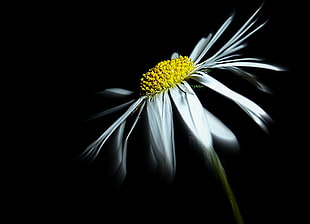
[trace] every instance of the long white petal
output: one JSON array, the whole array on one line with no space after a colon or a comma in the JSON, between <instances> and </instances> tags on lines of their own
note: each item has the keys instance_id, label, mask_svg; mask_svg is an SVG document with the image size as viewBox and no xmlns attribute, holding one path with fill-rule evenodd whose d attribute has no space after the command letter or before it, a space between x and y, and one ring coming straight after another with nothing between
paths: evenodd
<instances>
[{"instance_id":1,"label":"long white petal","mask_svg":"<svg viewBox=\"0 0 310 224\"><path fill-rule=\"evenodd\" d=\"M210 67L211 68L219 68L235 66L236 67L249 67L260 68L272 70L279 71L283 71L283 69L277 66L272 65L264 63L256 62L248 62L239 61L235 62L225 63L220 64L216 64Z\"/></svg>"},{"instance_id":2,"label":"long white petal","mask_svg":"<svg viewBox=\"0 0 310 224\"><path fill-rule=\"evenodd\" d=\"M219 29L215 34L211 40L209 41L207 45L196 60L195 59L195 63L199 63L200 60L204 57L207 52L213 45L226 29L229 25L231 22L233 18L233 15L229 17Z\"/></svg>"},{"instance_id":3,"label":"long white petal","mask_svg":"<svg viewBox=\"0 0 310 224\"><path fill-rule=\"evenodd\" d=\"M150 100L147 101L146 106L149 136L149 145L152 152L157 163L157 168L161 177L169 182L172 181L175 174L175 166L176 168L175 159L175 153L174 132L172 112L172 107L170 99L167 92L163 92L155 96Z\"/></svg>"},{"instance_id":4,"label":"long white petal","mask_svg":"<svg viewBox=\"0 0 310 224\"><path fill-rule=\"evenodd\" d=\"M216 62L213 63L216 64L221 64L234 62L247 61L261 61L264 59L258 58L254 58L250 57L252 58L239 58L227 60L223 60L223 58L220 58L222 59Z\"/></svg>"},{"instance_id":5,"label":"long white petal","mask_svg":"<svg viewBox=\"0 0 310 224\"><path fill-rule=\"evenodd\" d=\"M114 179L115 178L117 186L121 186L126 176L127 172L127 150L128 140L139 119L140 117L140 115L144 108L145 104L145 102L142 102L138 113L127 135L123 143L119 143L114 145L115 149L119 154L118 156L119 160L117 172L116 170ZM122 126L121 124L120 128Z\"/></svg>"},{"instance_id":6,"label":"long white petal","mask_svg":"<svg viewBox=\"0 0 310 224\"><path fill-rule=\"evenodd\" d=\"M125 103L112 108L108 109L96 114L90 116L87 120L91 120L96 119L98 118L106 115L117 111L122 109L126 107L134 101L135 100L131 100L131 101Z\"/></svg>"},{"instance_id":7,"label":"long white petal","mask_svg":"<svg viewBox=\"0 0 310 224\"><path fill-rule=\"evenodd\" d=\"M108 148L106 157L108 161L110 176L114 176L114 178L118 179L117 181L119 182L119 179L123 179L123 177L124 173L118 169L122 166L123 160L123 139L126 121L124 121L116 130L111 137L111 147Z\"/></svg>"},{"instance_id":8,"label":"long white petal","mask_svg":"<svg viewBox=\"0 0 310 224\"><path fill-rule=\"evenodd\" d=\"M205 73L197 71L200 75L196 74L198 75L193 74L191 77L193 79L215 91L223 95L232 100L236 103L246 112L247 112L256 123L265 130L267 131L265 124L267 120L271 120L271 119L267 113L260 107L252 101L241 95L231 90L227 87L212 77Z\"/></svg>"},{"instance_id":9,"label":"long white petal","mask_svg":"<svg viewBox=\"0 0 310 224\"><path fill-rule=\"evenodd\" d=\"M143 100L145 100L145 97L141 97L133 103L124 114L113 123L99 138L89 145L86 149L80 156L81 159L86 159L92 161L96 158L100 151L102 147L102 146L115 130L131 115L131 113L135 111L138 106L140 105Z\"/></svg>"},{"instance_id":10,"label":"long white petal","mask_svg":"<svg viewBox=\"0 0 310 224\"><path fill-rule=\"evenodd\" d=\"M170 94L177 109L186 126L187 126L190 132L193 136L198 142L199 144L203 145L206 149L212 146L212 139L208 122L204 109L201 104L198 98L190 86L184 81L184 85L179 88L174 88L170 90ZM184 87L185 89L183 92L180 88Z\"/></svg>"},{"instance_id":11,"label":"long white petal","mask_svg":"<svg viewBox=\"0 0 310 224\"><path fill-rule=\"evenodd\" d=\"M209 125L211 133L215 140L219 140L217 141L227 148L232 149L234 150L239 149L238 141L236 137L233 132L216 117L206 109L204 109L204 111L208 120Z\"/></svg>"},{"instance_id":12,"label":"long white petal","mask_svg":"<svg viewBox=\"0 0 310 224\"><path fill-rule=\"evenodd\" d=\"M225 67L221 68L232 72L236 74L249 82L254 85L260 90L267 93L271 93L271 90L265 85L257 80L255 76L252 74L243 70L243 69L233 66L229 67Z\"/></svg>"}]
</instances>

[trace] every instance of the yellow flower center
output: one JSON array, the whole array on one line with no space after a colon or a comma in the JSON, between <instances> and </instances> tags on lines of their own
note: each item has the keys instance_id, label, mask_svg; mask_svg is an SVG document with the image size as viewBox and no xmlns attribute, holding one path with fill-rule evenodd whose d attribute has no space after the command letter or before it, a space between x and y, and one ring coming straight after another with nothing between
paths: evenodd
<instances>
[{"instance_id":1,"label":"yellow flower center","mask_svg":"<svg viewBox=\"0 0 310 224\"><path fill-rule=\"evenodd\" d=\"M158 93L167 89L172 88L184 81L189 74L195 69L194 63L191 59L186 56L181 56L174 59L162 61L158 63L155 67L151 68L147 73L143 74L143 77L141 78L140 87L142 91L141 95L153 96Z\"/></svg>"}]
</instances>

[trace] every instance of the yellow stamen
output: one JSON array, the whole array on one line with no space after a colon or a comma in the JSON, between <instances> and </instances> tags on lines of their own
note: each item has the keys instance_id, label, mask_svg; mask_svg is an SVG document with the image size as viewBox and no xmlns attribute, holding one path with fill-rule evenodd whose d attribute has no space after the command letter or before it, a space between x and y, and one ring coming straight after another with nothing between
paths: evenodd
<instances>
[{"instance_id":1,"label":"yellow stamen","mask_svg":"<svg viewBox=\"0 0 310 224\"><path fill-rule=\"evenodd\" d=\"M172 88L184 81L189 74L195 69L194 63L191 59L186 56L181 56L174 59L162 61L158 63L155 67L151 68L147 73L143 74L143 77L141 78L140 87L142 91L141 93L142 95L153 96L158 93L167 89Z\"/></svg>"}]
</instances>

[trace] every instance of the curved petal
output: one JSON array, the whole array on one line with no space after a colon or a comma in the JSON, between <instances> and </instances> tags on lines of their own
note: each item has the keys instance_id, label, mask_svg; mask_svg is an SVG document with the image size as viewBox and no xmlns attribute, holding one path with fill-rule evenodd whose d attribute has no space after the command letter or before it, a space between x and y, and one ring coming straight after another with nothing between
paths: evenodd
<instances>
[{"instance_id":1,"label":"curved petal","mask_svg":"<svg viewBox=\"0 0 310 224\"><path fill-rule=\"evenodd\" d=\"M115 112L124 108L133 102L135 100L131 100L131 101L125 103L109 109L103 111L96 114L90 116L87 120L93 120L101 117L111 113Z\"/></svg>"},{"instance_id":2,"label":"curved petal","mask_svg":"<svg viewBox=\"0 0 310 224\"><path fill-rule=\"evenodd\" d=\"M201 104L198 98L190 86L184 81L184 86L185 90L180 89L183 87L173 88L170 90L170 94L177 109L179 113L185 124L199 144L202 144L206 149L212 146L212 139L209 125L204 109Z\"/></svg>"},{"instance_id":3,"label":"curved petal","mask_svg":"<svg viewBox=\"0 0 310 224\"><path fill-rule=\"evenodd\" d=\"M215 65L208 67L211 68L217 68L234 67L249 67L260 68L272 70L277 71L283 71L283 69L277 66L272 65L264 63L257 62L253 62L247 61L249 62L243 61L245 62L240 61L236 61L236 62L225 63L219 64L213 64Z\"/></svg>"},{"instance_id":4,"label":"curved petal","mask_svg":"<svg viewBox=\"0 0 310 224\"><path fill-rule=\"evenodd\" d=\"M103 145L106 141L121 124L131 115L131 113L135 111L137 107L141 104L141 102L145 100L145 97L141 97L133 103L124 114L113 123L99 138L89 145L86 149L80 156L81 159L86 159L92 161L97 157Z\"/></svg>"},{"instance_id":5,"label":"curved petal","mask_svg":"<svg viewBox=\"0 0 310 224\"><path fill-rule=\"evenodd\" d=\"M241 95L233 91L212 77L205 73L197 71L198 74L194 74L190 77L193 79L215 91L223 95L232 100L240 106L258 125L266 131L267 131L265 124L268 120L271 121L271 119L267 113L260 107L252 101Z\"/></svg>"},{"instance_id":6,"label":"curved petal","mask_svg":"<svg viewBox=\"0 0 310 224\"><path fill-rule=\"evenodd\" d=\"M117 181L118 182L123 182L123 180L126 174L125 170L119 168L123 166L123 139L126 121L124 121L116 130L111 137L111 146L108 150L106 157L109 164L108 163L109 167L110 176L114 176L114 177Z\"/></svg>"},{"instance_id":7,"label":"curved petal","mask_svg":"<svg viewBox=\"0 0 310 224\"><path fill-rule=\"evenodd\" d=\"M154 157L153 158L157 167L152 167L158 169L162 178L168 181L172 181L175 174L176 163L175 158L174 128L173 125L173 116L171 102L167 92L163 92L155 96L151 99L147 101L146 106L148 130L149 142L149 146Z\"/></svg>"},{"instance_id":8,"label":"curved petal","mask_svg":"<svg viewBox=\"0 0 310 224\"><path fill-rule=\"evenodd\" d=\"M116 140L115 144L112 143L115 153L117 153L117 159L118 157L117 164L117 170L116 168L114 173L112 169L112 174L114 174L114 177L116 181L117 186L121 186L126 176L127 172L127 146L128 140L140 117L142 111L143 111L145 104L145 102L143 102L135 119L123 143L122 140L123 138L118 137L117 142ZM122 124L118 129L123 132L123 129ZM125 123L126 122L122 123L125 124ZM120 135L123 136L123 134Z\"/></svg>"},{"instance_id":9,"label":"curved petal","mask_svg":"<svg viewBox=\"0 0 310 224\"><path fill-rule=\"evenodd\" d=\"M240 148L239 147L238 141L237 139L233 132L224 124L216 117L211 113L208 110L204 109L204 111L208 121L211 133L215 140L216 140L220 143L226 148L235 150Z\"/></svg>"},{"instance_id":10,"label":"curved petal","mask_svg":"<svg viewBox=\"0 0 310 224\"><path fill-rule=\"evenodd\" d=\"M265 85L257 80L257 78L252 74L243 70L243 69L233 66L229 67L225 67L221 68L232 72L236 74L242 78L246 80L255 86L260 90L266 93L272 93L270 89Z\"/></svg>"}]
</instances>

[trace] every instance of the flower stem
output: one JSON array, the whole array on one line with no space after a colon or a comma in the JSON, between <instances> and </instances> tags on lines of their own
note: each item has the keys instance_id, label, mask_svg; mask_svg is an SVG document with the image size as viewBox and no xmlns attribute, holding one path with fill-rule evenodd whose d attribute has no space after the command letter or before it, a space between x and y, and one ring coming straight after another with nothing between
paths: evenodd
<instances>
[{"instance_id":1,"label":"flower stem","mask_svg":"<svg viewBox=\"0 0 310 224\"><path fill-rule=\"evenodd\" d=\"M217 176L219 179L226 193L231 205L234 215L236 223L240 224L244 224L243 219L242 217L237 203L233 192L228 181L226 176L225 171L215 151L213 149L211 154L210 152L211 161L214 169L215 169Z\"/></svg>"}]
</instances>

